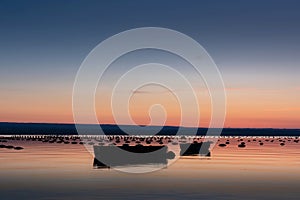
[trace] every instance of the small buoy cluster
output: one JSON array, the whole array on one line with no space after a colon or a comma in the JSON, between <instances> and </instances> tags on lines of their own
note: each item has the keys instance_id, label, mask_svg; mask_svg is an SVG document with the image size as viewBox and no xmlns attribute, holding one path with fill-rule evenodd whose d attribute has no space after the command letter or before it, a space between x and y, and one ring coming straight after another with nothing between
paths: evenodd
<instances>
[{"instance_id":1,"label":"small buoy cluster","mask_svg":"<svg viewBox=\"0 0 300 200\"><path fill-rule=\"evenodd\" d=\"M5 148L10 149L21 150L25 148L16 146L9 145L5 145L12 140L23 141L34 141L46 143L52 143L74 145L78 144L82 145L85 144L93 146L94 145L104 146L107 145L119 146L124 144L133 145L173 145L177 145L186 143L201 142L208 137L202 136L162 136L156 135L152 136L130 135L66 135L22 135L18 136L15 135L11 136L4 136L0 137L0 148ZM257 143L261 146L273 143L277 143L281 146L284 146L288 143L299 143L299 137L278 136L270 137L258 137L236 136L210 136L213 138L219 138L218 146L222 148L226 147L230 145L236 140L238 148L245 148L247 145L247 143Z\"/></svg>"},{"instance_id":2,"label":"small buoy cluster","mask_svg":"<svg viewBox=\"0 0 300 200\"><path fill-rule=\"evenodd\" d=\"M238 137L231 137L232 139L237 138L237 142L240 144L236 145L240 148L244 148L246 147L246 143L244 140L245 138L248 143L253 142L258 142L259 145L262 146L266 143L272 143L276 142L279 143L280 146L285 146L287 142L299 143L299 138L298 136L294 137L275 137L257 138L252 138L252 139L248 137L240 137L236 136ZM217 146L222 147L226 147L230 144L230 140L228 138L225 143L221 143Z\"/></svg>"},{"instance_id":3,"label":"small buoy cluster","mask_svg":"<svg viewBox=\"0 0 300 200\"><path fill-rule=\"evenodd\" d=\"M18 150L22 150L25 148L18 146L8 145L0 144L0 148L4 149L2 148L11 149Z\"/></svg>"}]
</instances>

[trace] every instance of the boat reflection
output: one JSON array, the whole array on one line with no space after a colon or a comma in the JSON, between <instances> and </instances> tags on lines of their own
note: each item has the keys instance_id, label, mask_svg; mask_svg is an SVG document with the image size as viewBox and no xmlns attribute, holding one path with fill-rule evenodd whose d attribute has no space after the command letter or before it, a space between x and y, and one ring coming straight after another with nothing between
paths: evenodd
<instances>
[{"instance_id":1,"label":"boat reflection","mask_svg":"<svg viewBox=\"0 0 300 200\"><path fill-rule=\"evenodd\" d=\"M209 142L203 142L185 143L181 143L180 146L181 152L180 150L180 155L183 156L198 156L196 155L206 156L210 157L211 156L210 149L210 145L213 143L208 141Z\"/></svg>"},{"instance_id":2,"label":"boat reflection","mask_svg":"<svg viewBox=\"0 0 300 200\"><path fill-rule=\"evenodd\" d=\"M172 151L168 151L168 146L147 146L139 145L131 146L125 144L121 146L94 146L94 152L95 156L93 165L97 168L102 168L119 167L126 166L149 165L163 165L167 167L168 159L172 159L176 156Z\"/></svg>"},{"instance_id":3,"label":"boat reflection","mask_svg":"<svg viewBox=\"0 0 300 200\"><path fill-rule=\"evenodd\" d=\"M133 145L124 144L118 146L114 145L102 146L93 146L95 155L93 165L96 168L126 167L134 166L151 165L160 165L167 166L169 160L175 158L175 154L173 151L169 151L167 145L141 145L143 144ZM194 142L192 143L183 143L179 144L181 156L194 156L198 155L205 156L211 156L210 149L211 142Z\"/></svg>"}]
</instances>

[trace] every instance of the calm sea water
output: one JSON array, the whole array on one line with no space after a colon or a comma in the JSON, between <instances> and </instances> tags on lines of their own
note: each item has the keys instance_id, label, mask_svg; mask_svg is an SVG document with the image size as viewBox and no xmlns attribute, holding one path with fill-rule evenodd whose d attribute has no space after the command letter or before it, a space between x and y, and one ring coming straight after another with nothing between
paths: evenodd
<instances>
[{"instance_id":1,"label":"calm sea water","mask_svg":"<svg viewBox=\"0 0 300 200\"><path fill-rule=\"evenodd\" d=\"M97 199L101 198L106 199L114 198L125 199L225 199L300 199L300 143L293 142L295 138L281 138L285 142L285 146L280 146L279 138L273 142L268 141L264 138L245 138L246 148L238 148L238 138L220 138L220 142L211 150L211 157L194 156L180 157L177 161L162 169L151 173L133 174L111 169L97 169L93 167L93 155L86 149L84 145L76 144L52 143L44 143L40 141L25 141L7 140L5 145L21 146L25 148L19 151L0 147L0 199ZM225 147L219 147L218 144L226 142L228 139L230 144ZM260 146L259 141L260 139L264 144Z\"/></svg>"}]
</instances>

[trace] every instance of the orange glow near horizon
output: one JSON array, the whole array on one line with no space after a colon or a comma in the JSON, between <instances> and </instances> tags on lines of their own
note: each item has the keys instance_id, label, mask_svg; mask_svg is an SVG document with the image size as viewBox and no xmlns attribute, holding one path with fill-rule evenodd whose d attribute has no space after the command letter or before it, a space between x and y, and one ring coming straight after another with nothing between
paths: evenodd
<instances>
[{"instance_id":1,"label":"orange glow near horizon","mask_svg":"<svg viewBox=\"0 0 300 200\"><path fill-rule=\"evenodd\" d=\"M224 127L257 128L300 128L300 108L298 105L299 94L289 90L285 91L271 92L252 90L235 90L227 89L227 112ZM71 93L63 93L53 96L49 94L36 96L34 95L27 95L21 96L15 95L15 98L2 98L0 101L1 110L0 117L0 121L5 122L34 122L57 123L73 123L72 104L72 98ZM159 94L159 99L154 95L152 99L150 94L140 94L133 97L130 106L130 113L135 123L142 125L146 125L150 123L150 119L148 110L158 99L160 104L164 105L167 116L165 125L176 126L180 124L181 113L177 101L168 94ZM209 127L211 109L207 99L199 103L201 117L199 126L204 127ZM102 105L102 108L97 107L97 113L99 117L99 122L105 124L114 124L115 122L109 105ZM164 115L160 109L154 109L152 115L153 119L163 119ZM119 124L133 124L125 119ZM190 126L188 123L183 126ZM150 125L156 125L155 123Z\"/></svg>"}]
</instances>

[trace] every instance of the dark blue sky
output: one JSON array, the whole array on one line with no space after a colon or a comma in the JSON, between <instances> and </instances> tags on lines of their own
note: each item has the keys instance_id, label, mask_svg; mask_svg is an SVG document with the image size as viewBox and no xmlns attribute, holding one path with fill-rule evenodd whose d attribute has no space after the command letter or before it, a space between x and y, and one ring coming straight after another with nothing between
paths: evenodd
<instances>
[{"instance_id":1,"label":"dark blue sky","mask_svg":"<svg viewBox=\"0 0 300 200\"><path fill-rule=\"evenodd\" d=\"M214 0L200 1L163 1L159 0L149 1L75 1L52 0L46 1L30 1L0 0L0 90L5 94L7 100L18 97L22 94L33 93L33 91L38 95L48 94L58 90L62 93L71 93L73 82L77 71L85 56L100 42L112 35L133 28L151 26L170 28L184 33L198 41L210 54L220 69L227 87L269 89L299 87L300 59L300 2L296 0L277 0L263 1L259 0L245 1L239 0L218 1Z\"/></svg>"},{"instance_id":2,"label":"dark blue sky","mask_svg":"<svg viewBox=\"0 0 300 200\"><path fill-rule=\"evenodd\" d=\"M265 67L283 67L279 64L284 64L290 69L296 68L295 62L299 63L300 4L297 0L291 1L276 0L270 1L134 1L49 1L2 1L0 5L1 49L1 66L6 65L19 68L20 64L32 67L37 67L50 61L55 66L59 67L59 63L75 68L90 50L101 41L114 34L131 28L147 26L159 26L174 29L182 32L197 40L203 45L222 68L223 64L230 68L240 64L251 62L268 63ZM230 65L233 59L236 65Z\"/></svg>"}]
</instances>

